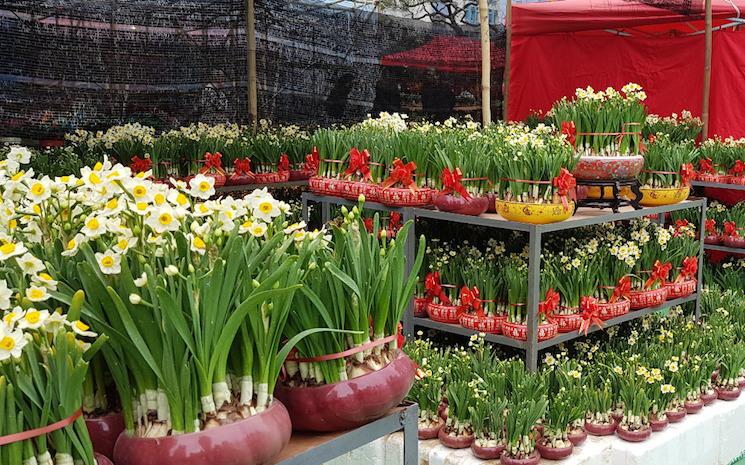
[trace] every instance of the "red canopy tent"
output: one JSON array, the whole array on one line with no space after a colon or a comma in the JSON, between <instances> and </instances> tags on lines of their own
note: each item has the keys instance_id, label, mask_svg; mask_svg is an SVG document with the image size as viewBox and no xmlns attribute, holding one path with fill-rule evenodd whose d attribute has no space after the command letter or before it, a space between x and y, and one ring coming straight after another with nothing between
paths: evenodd
<instances>
[{"instance_id":1,"label":"red canopy tent","mask_svg":"<svg viewBox=\"0 0 745 465\"><path fill-rule=\"evenodd\" d=\"M381 58L381 65L385 66L408 67L424 69L435 69L439 71L472 74L479 74L481 70L481 48L480 41L469 37L437 36L425 44L413 49L386 55ZM504 50L491 45L491 69L497 69L504 67Z\"/></svg>"},{"instance_id":2,"label":"red canopy tent","mask_svg":"<svg viewBox=\"0 0 745 465\"><path fill-rule=\"evenodd\" d=\"M649 96L647 104L651 112L666 115L686 109L700 116L702 107L705 45L704 30L704 9L700 1L689 4L667 2L656 5L630 0L559 0L554 2L514 5L512 11L512 35L509 82L509 119L522 120L532 111L547 111L555 100L573 93L577 87L593 86L596 90L610 86L619 88L629 81L643 85ZM745 137L745 92L740 91L745 85L745 31L738 31L741 13L745 13L745 0L711 0L714 32L710 102L710 135Z\"/></svg>"}]
</instances>

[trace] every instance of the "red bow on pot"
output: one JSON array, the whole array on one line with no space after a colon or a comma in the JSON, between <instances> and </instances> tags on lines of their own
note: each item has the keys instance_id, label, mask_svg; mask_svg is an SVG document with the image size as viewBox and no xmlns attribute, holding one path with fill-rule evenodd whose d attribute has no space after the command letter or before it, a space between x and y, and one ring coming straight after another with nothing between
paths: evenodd
<instances>
[{"instance_id":1,"label":"red bow on pot","mask_svg":"<svg viewBox=\"0 0 745 465\"><path fill-rule=\"evenodd\" d=\"M280 156L278 163L278 172L280 173L284 173L289 171L290 167L288 156L287 154L283 153Z\"/></svg>"},{"instance_id":2,"label":"red bow on pot","mask_svg":"<svg viewBox=\"0 0 745 465\"><path fill-rule=\"evenodd\" d=\"M461 171L458 167L451 171L446 167L443 171L441 176L444 188L441 194L448 194L454 192L458 193L466 200L470 200L471 196L460 182L463 176Z\"/></svg>"},{"instance_id":3,"label":"red bow on pot","mask_svg":"<svg viewBox=\"0 0 745 465\"><path fill-rule=\"evenodd\" d=\"M306 155L305 160L305 169L311 171L317 171L320 163L320 157L318 149L314 146L311 153Z\"/></svg>"},{"instance_id":4,"label":"red bow on pot","mask_svg":"<svg viewBox=\"0 0 745 465\"><path fill-rule=\"evenodd\" d=\"M460 293L460 299L461 305L464 310L469 308L473 308L479 318L483 318L485 315L482 305L482 301L480 298L480 293L477 287L475 285L471 290L466 286L462 286Z\"/></svg>"},{"instance_id":5,"label":"red bow on pot","mask_svg":"<svg viewBox=\"0 0 745 465\"><path fill-rule=\"evenodd\" d=\"M631 278L628 276L624 276L619 279L614 288L613 293L609 300L609 303L613 303L617 302L621 298L625 298L630 299L631 284Z\"/></svg>"},{"instance_id":6,"label":"red bow on pot","mask_svg":"<svg viewBox=\"0 0 745 465\"><path fill-rule=\"evenodd\" d=\"M133 172L138 173L145 172L151 169L152 165L152 161L149 157L141 158L136 155L131 158L130 167Z\"/></svg>"},{"instance_id":7,"label":"red bow on pot","mask_svg":"<svg viewBox=\"0 0 745 465\"><path fill-rule=\"evenodd\" d=\"M723 225L723 231L725 235L732 237L737 237L739 236L739 232L737 230L737 226L735 222L733 221L725 221Z\"/></svg>"},{"instance_id":8,"label":"red bow on pot","mask_svg":"<svg viewBox=\"0 0 745 465\"><path fill-rule=\"evenodd\" d=\"M745 172L745 164L742 160L738 159L739 160L736 160L733 167L729 172L731 174L735 176L742 177Z\"/></svg>"},{"instance_id":9,"label":"red bow on pot","mask_svg":"<svg viewBox=\"0 0 745 465\"><path fill-rule=\"evenodd\" d=\"M667 282L672 266L670 262L663 264L658 260L656 260L653 266L652 273L649 279L644 284L645 289L649 289L659 280L663 286Z\"/></svg>"},{"instance_id":10,"label":"red bow on pot","mask_svg":"<svg viewBox=\"0 0 745 465\"><path fill-rule=\"evenodd\" d=\"M693 165L690 163L686 163L681 166L680 174L682 185L686 186L690 184L690 181L695 177L695 171Z\"/></svg>"},{"instance_id":11,"label":"red bow on pot","mask_svg":"<svg viewBox=\"0 0 745 465\"><path fill-rule=\"evenodd\" d=\"M684 219L677 219L675 222L675 229L673 233L673 237L677 237L683 234L683 230L687 228L688 228L689 224L688 220Z\"/></svg>"},{"instance_id":12,"label":"red bow on pot","mask_svg":"<svg viewBox=\"0 0 745 465\"><path fill-rule=\"evenodd\" d=\"M647 137L648 142L651 144L655 143L656 141L656 136L653 134L649 134Z\"/></svg>"},{"instance_id":13,"label":"red bow on pot","mask_svg":"<svg viewBox=\"0 0 745 465\"><path fill-rule=\"evenodd\" d=\"M677 282L683 281L687 279L693 279L697 273L698 269L698 258L693 256L688 257L684 258L681 269L680 273L676 281Z\"/></svg>"},{"instance_id":14,"label":"red bow on pot","mask_svg":"<svg viewBox=\"0 0 745 465\"><path fill-rule=\"evenodd\" d=\"M224 175L225 173L222 167L221 159L222 157L221 153L215 152L214 154L207 152L205 154L205 161L203 167L200 171L200 173L204 174L210 171L210 169L213 169L219 173Z\"/></svg>"},{"instance_id":15,"label":"red bow on pot","mask_svg":"<svg viewBox=\"0 0 745 465\"><path fill-rule=\"evenodd\" d=\"M561 168L559 176L553 178L552 183L553 186L558 189L558 193L560 197L565 210L569 210L569 205L567 197L571 188L576 188L576 180L572 174L565 168Z\"/></svg>"},{"instance_id":16,"label":"red bow on pot","mask_svg":"<svg viewBox=\"0 0 745 465\"><path fill-rule=\"evenodd\" d=\"M440 281L439 272L434 272L432 273L428 273L425 279L425 286L427 297L431 300L438 298L441 304L446 305L451 305L451 301L445 294L442 288Z\"/></svg>"},{"instance_id":17,"label":"red bow on pot","mask_svg":"<svg viewBox=\"0 0 745 465\"><path fill-rule=\"evenodd\" d=\"M716 221L713 219L706 219L705 224L705 229L707 233L708 234L712 235L716 235Z\"/></svg>"},{"instance_id":18,"label":"red bow on pot","mask_svg":"<svg viewBox=\"0 0 745 465\"><path fill-rule=\"evenodd\" d=\"M712 161L710 158L704 158L699 160L699 171L703 173L710 174L714 174L714 169Z\"/></svg>"},{"instance_id":19,"label":"red bow on pot","mask_svg":"<svg viewBox=\"0 0 745 465\"><path fill-rule=\"evenodd\" d=\"M404 187L408 188L413 192L417 191L418 189L414 181L414 172L416 169L416 165L413 161L405 164L397 157L393 162L393 167L391 171L391 175L382 183L382 187L387 188L392 186L400 182Z\"/></svg>"},{"instance_id":20,"label":"red bow on pot","mask_svg":"<svg viewBox=\"0 0 745 465\"><path fill-rule=\"evenodd\" d=\"M243 159L236 159L234 162L234 166L235 174L240 175L251 175L251 162L250 158L245 158Z\"/></svg>"},{"instance_id":21,"label":"red bow on pot","mask_svg":"<svg viewBox=\"0 0 745 465\"><path fill-rule=\"evenodd\" d=\"M558 308L560 301L560 294L551 288L549 288L546 293L544 301L539 303L539 314L543 314L548 321L553 315L554 311Z\"/></svg>"},{"instance_id":22,"label":"red bow on pot","mask_svg":"<svg viewBox=\"0 0 745 465\"><path fill-rule=\"evenodd\" d=\"M581 316L583 320L577 333L582 335L583 331L586 337L589 331L589 330L593 324L601 328L603 327L603 321L600 319L598 314L599 310L597 299L593 297L585 296L581 297L580 304Z\"/></svg>"},{"instance_id":23,"label":"red bow on pot","mask_svg":"<svg viewBox=\"0 0 745 465\"><path fill-rule=\"evenodd\" d=\"M368 151L364 149L361 153L356 147L350 150L349 167L345 170L344 175L348 177L358 173L361 175L363 180L369 180L371 176L370 168L369 167L370 155Z\"/></svg>"},{"instance_id":24,"label":"red bow on pot","mask_svg":"<svg viewBox=\"0 0 745 465\"><path fill-rule=\"evenodd\" d=\"M566 136L566 140L573 146L576 146L576 136L577 132L576 127L574 121L563 121L561 124L561 134Z\"/></svg>"}]
</instances>

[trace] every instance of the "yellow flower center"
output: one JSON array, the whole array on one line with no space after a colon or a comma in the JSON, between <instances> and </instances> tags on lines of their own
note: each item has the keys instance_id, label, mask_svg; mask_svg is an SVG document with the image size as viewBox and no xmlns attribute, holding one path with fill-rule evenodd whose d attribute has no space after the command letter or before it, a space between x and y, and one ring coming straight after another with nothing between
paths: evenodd
<instances>
[{"instance_id":1,"label":"yellow flower center","mask_svg":"<svg viewBox=\"0 0 745 465\"><path fill-rule=\"evenodd\" d=\"M4 323L9 326L16 317L16 312L11 312L7 314L3 317L3 319Z\"/></svg>"},{"instance_id":2,"label":"yellow flower center","mask_svg":"<svg viewBox=\"0 0 745 465\"><path fill-rule=\"evenodd\" d=\"M245 228L250 228L252 226L252 222L249 220L248 220L241 225Z\"/></svg>"},{"instance_id":3,"label":"yellow flower center","mask_svg":"<svg viewBox=\"0 0 745 465\"><path fill-rule=\"evenodd\" d=\"M37 310L32 310L34 311L30 311L25 315L25 319L28 323L32 324L35 324L39 322L41 318L41 312Z\"/></svg>"},{"instance_id":4,"label":"yellow flower center","mask_svg":"<svg viewBox=\"0 0 745 465\"><path fill-rule=\"evenodd\" d=\"M184 194L180 193L179 193L176 198L176 202L181 206L182 206L188 203L188 199L187 198Z\"/></svg>"},{"instance_id":5,"label":"yellow flower center","mask_svg":"<svg viewBox=\"0 0 745 465\"><path fill-rule=\"evenodd\" d=\"M72 239L68 241L67 246L66 245L67 250L72 250L76 247L77 243L76 243L75 239Z\"/></svg>"},{"instance_id":6,"label":"yellow flower center","mask_svg":"<svg viewBox=\"0 0 745 465\"><path fill-rule=\"evenodd\" d=\"M272 206L271 202L262 202L259 206L260 211L264 213L268 213L272 211L273 209L273 204Z\"/></svg>"},{"instance_id":7,"label":"yellow flower center","mask_svg":"<svg viewBox=\"0 0 745 465\"><path fill-rule=\"evenodd\" d=\"M101 265L107 268L113 267L114 263L114 258L110 256L104 256L101 260Z\"/></svg>"},{"instance_id":8,"label":"yellow flower center","mask_svg":"<svg viewBox=\"0 0 745 465\"><path fill-rule=\"evenodd\" d=\"M0 253L7 255L13 253L16 249L16 244L8 242L0 247Z\"/></svg>"},{"instance_id":9,"label":"yellow flower center","mask_svg":"<svg viewBox=\"0 0 745 465\"><path fill-rule=\"evenodd\" d=\"M164 203L166 199L164 195L161 193L155 194L154 201L156 205L160 205Z\"/></svg>"},{"instance_id":10,"label":"yellow flower center","mask_svg":"<svg viewBox=\"0 0 745 465\"><path fill-rule=\"evenodd\" d=\"M172 222L173 218L171 214L167 213L161 213L158 218L159 221L161 225L167 226L168 225Z\"/></svg>"},{"instance_id":11,"label":"yellow flower center","mask_svg":"<svg viewBox=\"0 0 745 465\"><path fill-rule=\"evenodd\" d=\"M118 205L118 199L116 198L111 198L106 204L106 208L110 210L116 209Z\"/></svg>"},{"instance_id":12,"label":"yellow flower center","mask_svg":"<svg viewBox=\"0 0 745 465\"><path fill-rule=\"evenodd\" d=\"M123 238L118 241L117 246L122 250L127 248L129 244L129 243L125 238L124 240Z\"/></svg>"},{"instance_id":13,"label":"yellow flower center","mask_svg":"<svg viewBox=\"0 0 745 465\"><path fill-rule=\"evenodd\" d=\"M136 197L142 197L146 195L147 194L147 190L144 186L140 185L137 185L133 190L133 195Z\"/></svg>"},{"instance_id":14,"label":"yellow flower center","mask_svg":"<svg viewBox=\"0 0 745 465\"><path fill-rule=\"evenodd\" d=\"M28 293L28 297L31 299L39 299L43 297L44 297L45 293L42 289L30 289Z\"/></svg>"},{"instance_id":15,"label":"yellow flower center","mask_svg":"<svg viewBox=\"0 0 745 465\"><path fill-rule=\"evenodd\" d=\"M206 213L210 210L203 204L200 204L199 207L200 213Z\"/></svg>"},{"instance_id":16,"label":"yellow flower center","mask_svg":"<svg viewBox=\"0 0 745 465\"><path fill-rule=\"evenodd\" d=\"M96 185L101 183L102 182L100 178L96 173L92 172L89 176L88 179L91 184Z\"/></svg>"},{"instance_id":17,"label":"yellow flower center","mask_svg":"<svg viewBox=\"0 0 745 465\"><path fill-rule=\"evenodd\" d=\"M47 281L53 281L53 280L52 276L47 273L46 273L43 272L38 275L39 277L40 278Z\"/></svg>"},{"instance_id":18,"label":"yellow flower center","mask_svg":"<svg viewBox=\"0 0 745 465\"><path fill-rule=\"evenodd\" d=\"M103 166L101 162L97 162L94 166L93 170L96 171L101 171L103 168Z\"/></svg>"},{"instance_id":19,"label":"yellow flower center","mask_svg":"<svg viewBox=\"0 0 745 465\"><path fill-rule=\"evenodd\" d=\"M39 196L44 194L46 190L43 184L41 183L36 183L31 187L31 192L35 195Z\"/></svg>"},{"instance_id":20,"label":"yellow flower center","mask_svg":"<svg viewBox=\"0 0 745 465\"><path fill-rule=\"evenodd\" d=\"M199 249L203 249L206 248L206 245L204 241L199 237L195 237L193 242L195 247Z\"/></svg>"},{"instance_id":21,"label":"yellow flower center","mask_svg":"<svg viewBox=\"0 0 745 465\"><path fill-rule=\"evenodd\" d=\"M19 172L12 176L11 179L13 181L17 181L23 178L23 177L25 173L24 171L19 171Z\"/></svg>"},{"instance_id":22,"label":"yellow flower center","mask_svg":"<svg viewBox=\"0 0 745 465\"><path fill-rule=\"evenodd\" d=\"M32 210L35 214L40 215L41 213L41 209L39 205L35 204L32 206Z\"/></svg>"},{"instance_id":23,"label":"yellow flower center","mask_svg":"<svg viewBox=\"0 0 745 465\"><path fill-rule=\"evenodd\" d=\"M6 351L11 351L15 346L15 340L8 336L4 336L0 342L0 348Z\"/></svg>"},{"instance_id":24,"label":"yellow flower center","mask_svg":"<svg viewBox=\"0 0 745 465\"><path fill-rule=\"evenodd\" d=\"M115 171L110 172L107 177L110 178L108 179L114 178L119 176L119 172L117 170L113 170Z\"/></svg>"},{"instance_id":25,"label":"yellow flower center","mask_svg":"<svg viewBox=\"0 0 745 465\"><path fill-rule=\"evenodd\" d=\"M136 208L140 211L144 211L147 210L148 205L144 202L139 202L136 204Z\"/></svg>"},{"instance_id":26,"label":"yellow flower center","mask_svg":"<svg viewBox=\"0 0 745 465\"><path fill-rule=\"evenodd\" d=\"M198 187L201 192L205 192L209 191L211 187L209 183L205 181L202 181L198 186Z\"/></svg>"},{"instance_id":27,"label":"yellow flower center","mask_svg":"<svg viewBox=\"0 0 745 465\"><path fill-rule=\"evenodd\" d=\"M17 227L17 220L13 219L9 221L8 224L9 229L16 229Z\"/></svg>"},{"instance_id":28,"label":"yellow flower center","mask_svg":"<svg viewBox=\"0 0 745 465\"><path fill-rule=\"evenodd\" d=\"M90 327L84 323L78 320L78 321L75 322L74 325L77 329L81 331L85 331L89 330Z\"/></svg>"},{"instance_id":29,"label":"yellow flower center","mask_svg":"<svg viewBox=\"0 0 745 465\"><path fill-rule=\"evenodd\" d=\"M62 183L66 183L69 182L70 178L69 176L63 176L59 178Z\"/></svg>"},{"instance_id":30,"label":"yellow flower center","mask_svg":"<svg viewBox=\"0 0 745 465\"><path fill-rule=\"evenodd\" d=\"M100 224L97 218L92 218L86 223L86 227L91 230L97 230L100 226Z\"/></svg>"}]
</instances>

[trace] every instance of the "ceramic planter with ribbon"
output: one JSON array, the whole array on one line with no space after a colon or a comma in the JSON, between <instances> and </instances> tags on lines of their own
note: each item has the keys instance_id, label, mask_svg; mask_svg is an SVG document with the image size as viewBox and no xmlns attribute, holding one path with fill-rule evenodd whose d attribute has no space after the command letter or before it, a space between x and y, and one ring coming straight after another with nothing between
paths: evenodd
<instances>
[{"instance_id":1,"label":"ceramic planter with ribbon","mask_svg":"<svg viewBox=\"0 0 745 465\"><path fill-rule=\"evenodd\" d=\"M627 314L631 308L630 296L631 288L631 278L627 275L618 280L615 286L599 286L603 294L612 289L613 291L607 301L597 301L598 315L601 320L605 321Z\"/></svg>"},{"instance_id":2,"label":"ceramic planter with ribbon","mask_svg":"<svg viewBox=\"0 0 745 465\"><path fill-rule=\"evenodd\" d=\"M290 177L290 168L288 156L285 154L281 154L279 160L276 165L271 163L265 164L257 164L255 172L253 174L255 184L271 184L285 182L289 181Z\"/></svg>"},{"instance_id":3,"label":"ceramic planter with ribbon","mask_svg":"<svg viewBox=\"0 0 745 465\"><path fill-rule=\"evenodd\" d=\"M412 162L405 163L397 157L390 168L390 175L381 183L379 195L380 202L388 206L401 207L421 207L431 205L433 197L436 191L430 188L417 186L415 179L416 164Z\"/></svg>"},{"instance_id":4,"label":"ceramic planter with ribbon","mask_svg":"<svg viewBox=\"0 0 745 465\"><path fill-rule=\"evenodd\" d=\"M213 186L216 188L224 186L227 180L227 175L222 166L222 156L218 151L213 154L208 152L204 154L203 166L199 172L206 176L213 177L215 181Z\"/></svg>"},{"instance_id":5,"label":"ceramic planter with ribbon","mask_svg":"<svg viewBox=\"0 0 745 465\"><path fill-rule=\"evenodd\" d=\"M575 210L576 186L576 181L573 175L562 167L560 174L549 181L503 179L499 181L512 182L517 182L536 185L552 185L558 190L552 202L546 203L517 202L510 200L499 199L495 200L495 206L496 212L509 221L536 224L546 224L564 221L573 215Z\"/></svg>"},{"instance_id":6,"label":"ceramic planter with ribbon","mask_svg":"<svg viewBox=\"0 0 745 465\"><path fill-rule=\"evenodd\" d=\"M559 309L561 313L557 313L553 315L550 321L557 324L559 333L565 333L577 331L582 323L582 318L579 307L570 307L560 306Z\"/></svg>"},{"instance_id":7,"label":"ceramic planter with ribbon","mask_svg":"<svg viewBox=\"0 0 745 465\"><path fill-rule=\"evenodd\" d=\"M512 322L507 320L502 323L502 334L513 339L525 341L527 340L528 332L528 328L527 324ZM544 341L552 338L556 336L558 332L558 324L549 321L538 324L537 328L538 332L537 337L538 341ZM527 305L523 303L521 304L509 304L513 306L525 307ZM553 310L544 312L544 314L550 315ZM539 304L539 313L544 309L540 309L541 304L546 304L544 303Z\"/></svg>"},{"instance_id":8,"label":"ceramic planter with ribbon","mask_svg":"<svg viewBox=\"0 0 745 465\"><path fill-rule=\"evenodd\" d=\"M443 190L433 195L433 204L438 210L456 213L473 216L477 216L487 211L490 202L488 196L474 196L470 194L462 183L485 181L489 181L485 178L463 178L462 174L459 168L452 170L445 168L441 176L443 185Z\"/></svg>"},{"instance_id":9,"label":"ceramic planter with ribbon","mask_svg":"<svg viewBox=\"0 0 745 465\"><path fill-rule=\"evenodd\" d=\"M695 173L691 164L684 164L679 172L665 171L657 171L649 170L645 173L665 175L678 175L680 180L680 184L675 186L661 187L656 187L642 186L640 189L642 197L639 203L644 206L659 206L675 204L687 199L691 191L690 182L695 177Z\"/></svg>"},{"instance_id":10,"label":"ceramic planter with ribbon","mask_svg":"<svg viewBox=\"0 0 745 465\"><path fill-rule=\"evenodd\" d=\"M630 290L631 310L637 310L660 305L667 301L668 288L664 287L669 277L672 266L669 262L663 264L658 259L653 266L653 270L649 271L643 271L642 273L649 276L643 284L641 289Z\"/></svg>"},{"instance_id":11,"label":"ceramic planter with ribbon","mask_svg":"<svg viewBox=\"0 0 745 465\"><path fill-rule=\"evenodd\" d=\"M244 185L254 183L254 175L251 170L251 162L250 158L246 158L242 159L236 159L233 163L234 170L227 179L226 185Z\"/></svg>"},{"instance_id":12,"label":"ceramic planter with ribbon","mask_svg":"<svg viewBox=\"0 0 745 465\"><path fill-rule=\"evenodd\" d=\"M428 301L426 309L429 318L435 321L452 324L459 324L459 316L464 310L460 304L454 305L443 289L455 289L455 285L441 284L438 272L432 272L427 275L425 279L425 287Z\"/></svg>"},{"instance_id":13,"label":"ceramic planter with ribbon","mask_svg":"<svg viewBox=\"0 0 745 465\"><path fill-rule=\"evenodd\" d=\"M668 300L686 297L694 293L697 287L697 282L696 278L698 269L698 258L693 256L684 258L683 263L678 276L674 281L665 283L664 285L668 290L668 297L667 295Z\"/></svg>"},{"instance_id":14,"label":"ceramic planter with ribbon","mask_svg":"<svg viewBox=\"0 0 745 465\"><path fill-rule=\"evenodd\" d=\"M725 221L723 227L723 232L721 236L722 243L727 247L738 248L745 248L745 234L743 234L745 228L739 227L732 221Z\"/></svg>"},{"instance_id":15,"label":"ceramic planter with ribbon","mask_svg":"<svg viewBox=\"0 0 745 465\"><path fill-rule=\"evenodd\" d=\"M717 229L716 220L712 219L706 219L705 224L705 230L706 234L704 240L705 244L712 245L718 245L721 243L722 239L718 230Z\"/></svg>"},{"instance_id":16,"label":"ceramic planter with ribbon","mask_svg":"<svg viewBox=\"0 0 745 465\"><path fill-rule=\"evenodd\" d=\"M341 197L356 201L360 194L364 195L367 201L377 201L379 188L373 181L370 166L372 164L369 151L352 148L349 153L349 158L347 166L343 171L339 170L337 177L312 176L309 180L310 191L320 195L328 195ZM323 162L327 164L337 164L341 166L344 162L340 160L324 159Z\"/></svg>"},{"instance_id":17,"label":"ceramic planter with ribbon","mask_svg":"<svg viewBox=\"0 0 745 465\"><path fill-rule=\"evenodd\" d=\"M722 165L714 164L710 158L703 158L699 160L699 169L695 176L698 181L714 183L729 183L731 175L725 174Z\"/></svg>"},{"instance_id":18,"label":"ceramic planter with ribbon","mask_svg":"<svg viewBox=\"0 0 745 465\"><path fill-rule=\"evenodd\" d=\"M317 147L313 147L312 153L306 155L304 163L301 164L297 163L291 167L289 180L291 181L308 180L317 173L320 162L320 156Z\"/></svg>"},{"instance_id":19,"label":"ceramic planter with ribbon","mask_svg":"<svg viewBox=\"0 0 745 465\"><path fill-rule=\"evenodd\" d=\"M459 324L465 328L480 332L491 334L501 334L502 323L507 319L506 315L488 315L483 308L484 304L493 303L493 301L487 301L480 299L479 289L475 286L470 288L464 285L460 292L460 302L464 312L459 315Z\"/></svg>"},{"instance_id":20,"label":"ceramic planter with ribbon","mask_svg":"<svg viewBox=\"0 0 745 465\"><path fill-rule=\"evenodd\" d=\"M644 164L644 156L639 154L625 155L618 153L614 155L595 155L583 154L572 172L578 180L614 180L631 179L637 177L643 168ZM566 134L570 144L575 136L615 136L619 146L625 137L637 137L641 140L641 129L637 130L638 123L626 123L621 132L593 133L577 133L575 128L572 136L572 123L563 122L562 127L562 133Z\"/></svg>"}]
</instances>

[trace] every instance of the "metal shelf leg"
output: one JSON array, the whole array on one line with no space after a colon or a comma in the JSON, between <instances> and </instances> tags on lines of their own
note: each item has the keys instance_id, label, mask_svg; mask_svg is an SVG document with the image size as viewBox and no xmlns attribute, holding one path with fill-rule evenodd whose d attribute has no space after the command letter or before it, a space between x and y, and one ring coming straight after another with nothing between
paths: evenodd
<instances>
[{"instance_id":1,"label":"metal shelf leg","mask_svg":"<svg viewBox=\"0 0 745 465\"><path fill-rule=\"evenodd\" d=\"M703 288L703 271L705 255L704 248L705 242L704 244L706 233L705 228L707 205L708 199L704 199L703 205L700 207L701 212L699 228L699 234L700 246L698 263L697 282L697 297L695 303L695 320L696 322L700 321L701 313L701 292Z\"/></svg>"},{"instance_id":2,"label":"metal shelf leg","mask_svg":"<svg viewBox=\"0 0 745 465\"><path fill-rule=\"evenodd\" d=\"M538 363L538 306L541 298L540 293L540 279L542 239L542 234L536 227L532 227L529 233L528 280L527 317L528 335L526 355L526 366L529 371L533 372L537 371Z\"/></svg>"}]
</instances>

